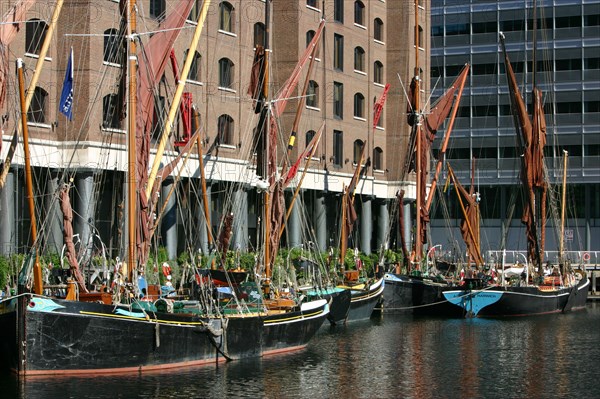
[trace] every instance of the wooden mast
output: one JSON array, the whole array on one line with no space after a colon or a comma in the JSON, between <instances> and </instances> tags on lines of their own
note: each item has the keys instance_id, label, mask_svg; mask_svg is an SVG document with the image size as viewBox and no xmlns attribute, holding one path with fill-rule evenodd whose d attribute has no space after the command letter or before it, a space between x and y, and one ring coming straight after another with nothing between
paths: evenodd
<instances>
[{"instance_id":1,"label":"wooden mast","mask_svg":"<svg viewBox=\"0 0 600 399\"><path fill-rule=\"evenodd\" d=\"M210 210L208 204L208 198L206 180L204 165L202 143L201 135L198 133L197 139L197 143L199 163L199 169L203 202L203 206L205 215L206 225L206 230L207 234L209 251L213 244L213 240L211 220ZM194 109L194 121L196 129L200 129L199 113ZM214 269L214 259L210 266Z\"/></svg>"},{"instance_id":2,"label":"wooden mast","mask_svg":"<svg viewBox=\"0 0 600 399\"><path fill-rule=\"evenodd\" d=\"M136 0L129 0L128 7L128 29L129 51L128 58L129 64L128 68L129 80L128 123L128 212L128 242L127 271L128 281L133 281L133 269L137 264L136 241L136 211L137 191L136 178L137 180L136 165L137 161L136 156L136 134L137 92L137 48L136 44L137 22L137 11Z\"/></svg>"},{"instance_id":3,"label":"wooden mast","mask_svg":"<svg viewBox=\"0 0 600 399\"><path fill-rule=\"evenodd\" d=\"M33 189L29 143L29 137L27 121L27 109L25 95L25 87L23 71L23 60L19 57L16 62L18 78L21 119L21 124L23 136L23 141L25 165L26 195L28 204L31 223L31 232L32 246L34 249L37 245L37 227ZM39 263L38 251L35 249L35 259L33 272L34 276L34 293L40 296L43 292L43 284L41 267Z\"/></svg>"},{"instance_id":4,"label":"wooden mast","mask_svg":"<svg viewBox=\"0 0 600 399\"><path fill-rule=\"evenodd\" d=\"M265 176L262 177L267 181L267 186L270 187L269 162L270 157L268 156L269 146L269 137L271 105L269 97L269 63L270 59L269 55L270 39L270 0L265 0L265 37L264 41L265 55L265 70L263 76L263 86L265 101L267 103L262 105L267 107L267 112L266 123L263 129L263 139L264 147L262 150L266 156L264 158L265 165L264 166ZM270 228L271 218L269 189L265 189L263 198L264 204L264 256L265 274L264 293L268 296L270 293L271 264L270 253Z\"/></svg>"},{"instance_id":5,"label":"wooden mast","mask_svg":"<svg viewBox=\"0 0 600 399\"><path fill-rule=\"evenodd\" d=\"M563 173L562 190L561 213L561 219L559 247L559 261L562 266L564 263L564 237L566 202L566 196L567 174L567 167L568 151L563 150ZM564 276L564 272L562 269L561 271Z\"/></svg>"},{"instance_id":6,"label":"wooden mast","mask_svg":"<svg viewBox=\"0 0 600 399\"><path fill-rule=\"evenodd\" d=\"M422 145L422 138L420 100L420 80L419 57L419 25L418 0L414 0L414 12L415 18L414 22L415 48L415 64L414 73L415 93L414 97L413 112L417 115L416 122L416 160L415 164L416 170L416 226L414 244L414 261L420 264L422 253L422 247L421 236L422 232L421 219L421 211L423 198L421 198L422 183L421 176L424 172L422 163L421 156L423 150ZM420 266L417 266L417 270L420 270Z\"/></svg>"}]
</instances>

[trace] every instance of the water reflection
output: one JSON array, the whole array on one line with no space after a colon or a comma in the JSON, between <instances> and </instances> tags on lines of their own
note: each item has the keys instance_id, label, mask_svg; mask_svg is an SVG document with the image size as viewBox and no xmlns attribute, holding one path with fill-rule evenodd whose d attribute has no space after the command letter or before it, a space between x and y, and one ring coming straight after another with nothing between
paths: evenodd
<instances>
[{"instance_id":1,"label":"water reflection","mask_svg":"<svg viewBox=\"0 0 600 399\"><path fill-rule=\"evenodd\" d=\"M600 306L591 303L586 312L521 319L497 320L474 319L468 320L448 320L385 315L383 319L352 323L331 329L324 326L306 350L297 353L162 373L137 375L17 380L9 376L0 377L0 393L6 398L124 398L128 397L151 398L212 398L235 397L298 398L437 398L600 397L600 383L592 371L600 357Z\"/></svg>"}]
</instances>

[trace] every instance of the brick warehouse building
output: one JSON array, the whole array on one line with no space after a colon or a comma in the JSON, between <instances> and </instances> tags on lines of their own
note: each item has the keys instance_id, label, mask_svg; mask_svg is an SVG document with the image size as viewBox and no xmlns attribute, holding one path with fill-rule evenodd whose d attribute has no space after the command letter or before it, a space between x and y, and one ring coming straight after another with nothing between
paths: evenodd
<instances>
[{"instance_id":1,"label":"brick warehouse building","mask_svg":"<svg viewBox=\"0 0 600 399\"><path fill-rule=\"evenodd\" d=\"M290 248L301 244L303 218L311 219L313 239L322 251L336 242L342 185L349 182L358 160L358 140L366 140L370 167L357 190L356 208L360 216L353 243L368 254L384 245L390 220L390 204L400 186L407 188L407 199L414 198L414 185L400 180L400 165L404 162L409 131L405 121L406 99L398 75L406 86L414 68L414 3L378 0L344 1L290 0L272 2L272 87L276 91L289 74L324 15L327 20L310 87L313 95L305 107L292 160L303 150L312 134L326 120L326 130L302 188L303 210L292 213L286 240ZM116 48L120 17L118 0L66 0L29 111L29 126L38 220L45 220L41 238L48 249L59 253L62 247L62 215L53 200L61 173L67 169L73 185L74 228L82 242L103 242L112 256L118 255L124 238L122 201L127 161L125 151L126 123L120 119L118 86L123 70ZM201 115L206 150L213 148L204 165L209 183L211 220L215 228L220 222L228 189L236 184L235 202L238 210L234 223L233 246L243 250L255 248L258 225L256 180L243 178L254 170L253 161L242 157L252 143L248 138L257 121L247 94L254 47L264 36L264 0L231 0L212 3L186 87ZM189 234L191 226L201 226L205 217L198 201L198 157L195 151L181 173L183 181L166 205L159 243L167 247L171 259L186 250L208 249L206 233ZM19 115L16 99L15 58L24 58L27 83L38 60L41 32L52 17L54 2L37 2L27 14L27 21L8 48L8 97L1 110L3 117L3 160ZM0 199L2 254L23 253L31 245L24 186L22 145L18 147ZM175 2L160 0L138 1L141 48ZM71 123L57 110L69 51L72 46L74 55L74 118ZM156 90L155 124L160 128L168 109L174 85L173 73L168 65L163 81ZM429 1L420 2L420 69L429 71ZM198 1L173 50L180 68L195 24L193 20L202 3ZM372 131L373 104L381 95L386 82L392 84L379 126ZM297 103L292 98L281 122L282 132L290 132ZM177 151L174 143L185 136L181 122L176 123L168 150L171 160ZM165 199L173 183L167 179L161 188ZM0 10L4 14L16 1L4 1ZM304 75L296 92L300 94Z\"/></svg>"}]
</instances>

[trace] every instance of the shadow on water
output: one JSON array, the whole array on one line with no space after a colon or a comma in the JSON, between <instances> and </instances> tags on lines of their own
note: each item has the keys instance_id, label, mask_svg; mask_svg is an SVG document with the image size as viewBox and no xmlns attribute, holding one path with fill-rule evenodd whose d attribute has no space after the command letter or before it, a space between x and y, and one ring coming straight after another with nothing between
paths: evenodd
<instances>
[{"instance_id":1,"label":"shadow on water","mask_svg":"<svg viewBox=\"0 0 600 399\"><path fill-rule=\"evenodd\" d=\"M295 353L167 372L138 375L83 377L60 377L20 380L7 374L0 377L0 396L4 398L219 398L227 397L306 398L316 397L329 398L443 398L600 397L600 383L595 374L595 367L600 357L600 304L589 304L586 311L568 314L498 320L484 319L437 319L399 315L385 315L381 318L351 323L334 327L324 326L306 349Z\"/></svg>"}]
</instances>

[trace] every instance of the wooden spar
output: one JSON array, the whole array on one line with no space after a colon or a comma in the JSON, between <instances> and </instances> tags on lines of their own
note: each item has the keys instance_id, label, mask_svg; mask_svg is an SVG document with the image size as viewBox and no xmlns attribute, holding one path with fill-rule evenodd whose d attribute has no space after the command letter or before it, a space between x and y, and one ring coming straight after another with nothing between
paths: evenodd
<instances>
[{"instance_id":1,"label":"wooden spar","mask_svg":"<svg viewBox=\"0 0 600 399\"><path fill-rule=\"evenodd\" d=\"M292 211L297 197L299 193L302 186L303 181L306 175L312 159L320 141L320 137L325 123L323 122L318 134L319 134L319 138L313 147L308 155L308 159L303 170L303 172L298 184L293 195L289 206L285 216L284 222L281 227L279 235L279 239L283 235L287 222Z\"/></svg>"},{"instance_id":2,"label":"wooden spar","mask_svg":"<svg viewBox=\"0 0 600 399\"><path fill-rule=\"evenodd\" d=\"M161 162L162 157L178 110L181 98L194 57L199 41L205 21L211 1L212 0L204 0L194 33L177 86L171 106L166 120L163 129L158 147L148 179L147 185L145 190L147 198L151 198L152 190Z\"/></svg>"},{"instance_id":3,"label":"wooden spar","mask_svg":"<svg viewBox=\"0 0 600 399\"><path fill-rule=\"evenodd\" d=\"M288 143L287 152L287 156L284 158L281 175L285 174L287 168L287 164L292 151L296 141L297 133L301 115L306 101L305 98L310 81L310 76L311 76L315 60L319 42L317 42L313 47L310 60L308 69L302 92L298 101L298 104L292 129Z\"/></svg>"},{"instance_id":4,"label":"wooden spar","mask_svg":"<svg viewBox=\"0 0 600 399\"><path fill-rule=\"evenodd\" d=\"M480 248L479 237L474 234L473 227L470 223L464 204L462 200L460 192L457 190L457 196L463 217L467 226L468 232L475 246L476 252L476 259L475 259L477 266L481 266L483 263L481 257L481 252ZM449 176L457 187L460 184L456 178L453 170L449 164L448 167Z\"/></svg>"},{"instance_id":5,"label":"wooden spar","mask_svg":"<svg viewBox=\"0 0 600 399\"><path fill-rule=\"evenodd\" d=\"M56 27L64 1L65 0L57 0L51 20L45 34L43 43L38 56L35 69L29 84L30 90L27 90L25 101L25 109L28 110L32 100L35 91L34 89L37 85L41 73L54 31ZM0 189L4 186L17 145L20 132L21 126L18 125L13 136L2 170L0 177Z\"/></svg>"},{"instance_id":6,"label":"wooden spar","mask_svg":"<svg viewBox=\"0 0 600 399\"><path fill-rule=\"evenodd\" d=\"M343 272L344 266L345 254L347 247L346 216L347 218L346 212L348 197L348 193L345 186L343 187L342 204L341 229L340 238L340 246L339 263Z\"/></svg>"},{"instance_id":7,"label":"wooden spar","mask_svg":"<svg viewBox=\"0 0 600 399\"><path fill-rule=\"evenodd\" d=\"M203 206L205 215L209 251L213 244L213 240L211 220L210 210L208 204L208 198L206 180L204 165L202 143L201 135L198 133L197 139L198 155L199 165L199 169L203 202ZM200 129L199 113L194 109L194 121L196 129ZM211 266L214 268L214 258Z\"/></svg>"},{"instance_id":8,"label":"wooden spar","mask_svg":"<svg viewBox=\"0 0 600 399\"><path fill-rule=\"evenodd\" d=\"M442 167L442 161L447 149L448 144L449 140L453 127L458 108L459 107L462 94L468 73L469 66L468 64L464 67L468 70L461 81L455 102L446 131L443 144L439 153L434 176L432 180L430 189L426 204L426 210L429 210L432 202L437 184L437 180L441 171Z\"/></svg>"},{"instance_id":9,"label":"wooden spar","mask_svg":"<svg viewBox=\"0 0 600 399\"><path fill-rule=\"evenodd\" d=\"M567 165L568 151L563 150L563 180L562 191L561 214L561 222L559 246L559 260L562 265L564 262L563 256L564 254L564 234L565 222L566 200L566 196L567 174Z\"/></svg>"},{"instance_id":10,"label":"wooden spar","mask_svg":"<svg viewBox=\"0 0 600 399\"><path fill-rule=\"evenodd\" d=\"M17 66L19 89L21 120L21 124L23 135L23 141L25 165L26 193L29 209L29 213L31 221L31 238L33 247L37 246L37 224L36 220L34 199L29 146L29 138L27 120L27 109L25 97L25 87L23 71L23 60L19 57L16 62ZM43 283L41 267L39 263L38 251L35 251L35 259L33 275L34 279L34 293L39 295L43 294Z\"/></svg>"},{"instance_id":11,"label":"wooden spar","mask_svg":"<svg viewBox=\"0 0 600 399\"><path fill-rule=\"evenodd\" d=\"M129 75L128 128L128 236L128 240L127 275L130 282L133 281L133 268L137 266L136 239L136 225L135 221L136 213L137 190L136 181L137 177L136 172L136 153L136 123L137 101L137 50L135 34L137 33L137 11L136 0L129 0L128 15L129 61L128 71Z\"/></svg>"},{"instance_id":12,"label":"wooden spar","mask_svg":"<svg viewBox=\"0 0 600 399\"><path fill-rule=\"evenodd\" d=\"M416 160L415 164L416 172L416 227L414 243L414 261L420 263L422 255L422 250L421 233L422 229L421 222L421 209L423 205L421 195L422 186L421 175L425 172L421 169L425 166L421 163L421 154L423 150L422 145L422 135L420 101L420 81L419 58L419 29L418 1L415 0L414 4L415 24L414 32L415 38L415 56L414 81L415 85L414 92L414 97L413 112L417 114L416 127Z\"/></svg>"}]
</instances>

